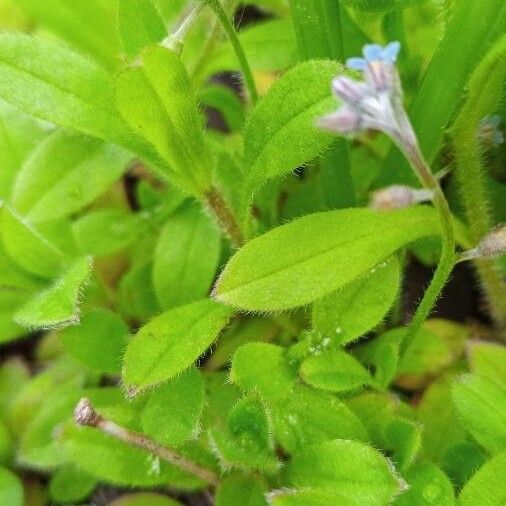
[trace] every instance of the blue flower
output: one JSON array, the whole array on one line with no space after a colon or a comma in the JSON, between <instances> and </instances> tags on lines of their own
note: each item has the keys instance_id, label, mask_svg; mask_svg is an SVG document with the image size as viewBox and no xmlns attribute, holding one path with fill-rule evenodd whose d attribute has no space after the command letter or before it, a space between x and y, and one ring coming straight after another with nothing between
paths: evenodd
<instances>
[{"instance_id":1,"label":"blue flower","mask_svg":"<svg viewBox=\"0 0 506 506\"><path fill-rule=\"evenodd\" d=\"M383 62L393 64L396 62L401 46L399 42L395 41L384 47L377 44L368 44L363 47L363 58L356 57L350 58L346 61L346 66L351 69L364 71L366 69L367 65L373 62Z\"/></svg>"}]
</instances>

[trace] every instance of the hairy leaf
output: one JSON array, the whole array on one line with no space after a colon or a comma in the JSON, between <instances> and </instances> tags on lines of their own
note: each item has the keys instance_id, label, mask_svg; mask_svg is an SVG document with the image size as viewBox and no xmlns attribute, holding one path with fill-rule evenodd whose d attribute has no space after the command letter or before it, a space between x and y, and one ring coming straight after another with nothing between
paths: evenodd
<instances>
[{"instance_id":1,"label":"hairy leaf","mask_svg":"<svg viewBox=\"0 0 506 506\"><path fill-rule=\"evenodd\" d=\"M16 475L4 467L0 467L0 503L11 506L23 506L24 502L24 496L23 485Z\"/></svg>"},{"instance_id":2,"label":"hairy leaf","mask_svg":"<svg viewBox=\"0 0 506 506\"><path fill-rule=\"evenodd\" d=\"M155 318L139 330L127 348L124 359L123 378L128 385L143 388L171 379L191 365L214 341L221 330L227 323L232 313L230 309L211 300L206 299L198 302L170 310Z\"/></svg>"},{"instance_id":3,"label":"hairy leaf","mask_svg":"<svg viewBox=\"0 0 506 506\"><path fill-rule=\"evenodd\" d=\"M359 337L379 323L391 307L399 291L400 279L400 269L397 260L391 259L374 267L369 273L313 304L312 319L313 327L327 337L331 338L333 343L345 344Z\"/></svg>"},{"instance_id":4,"label":"hairy leaf","mask_svg":"<svg viewBox=\"0 0 506 506\"><path fill-rule=\"evenodd\" d=\"M423 206L389 213L380 213L367 209L347 209L309 215L277 228L251 241L238 251L225 268L215 288L214 295L218 300L236 307L252 311L268 311L286 309L303 305L330 293L359 277L389 256L400 247L423 236L437 234L439 227L432 210Z\"/></svg>"}]
</instances>

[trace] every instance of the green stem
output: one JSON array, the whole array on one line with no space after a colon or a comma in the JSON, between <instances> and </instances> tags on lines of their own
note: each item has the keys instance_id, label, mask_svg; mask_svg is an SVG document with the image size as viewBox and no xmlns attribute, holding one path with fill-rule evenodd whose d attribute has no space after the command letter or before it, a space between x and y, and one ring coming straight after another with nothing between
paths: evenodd
<instances>
[{"instance_id":1,"label":"green stem","mask_svg":"<svg viewBox=\"0 0 506 506\"><path fill-rule=\"evenodd\" d=\"M429 316L454 267L456 259L455 254L455 241L452 215L447 201L437 179L433 174L417 145L405 153L419 179L424 187L434 192L433 203L439 215L442 237L442 250L439 262L433 277L408 327L401 346L401 355L405 352L420 329L423 323Z\"/></svg>"},{"instance_id":2,"label":"green stem","mask_svg":"<svg viewBox=\"0 0 506 506\"><path fill-rule=\"evenodd\" d=\"M258 101L258 94L251 68L233 25L227 14L219 0L205 0L214 11L223 29L226 33L231 43L241 68L245 84L251 103L254 104Z\"/></svg>"}]
</instances>

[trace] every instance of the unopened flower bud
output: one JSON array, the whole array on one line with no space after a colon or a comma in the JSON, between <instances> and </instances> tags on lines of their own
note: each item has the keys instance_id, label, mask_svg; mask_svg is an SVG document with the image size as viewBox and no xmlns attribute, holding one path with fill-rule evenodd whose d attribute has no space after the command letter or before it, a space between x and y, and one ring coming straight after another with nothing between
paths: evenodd
<instances>
[{"instance_id":1,"label":"unopened flower bud","mask_svg":"<svg viewBox=\"0 0 506 506\"><path fill-rule=\"evenodd\" d=\"M332 88L335 94L344 101L348 103L358 103L368 94L368 87L363 83L349 78L345 76L339 76L332 81Z\"/></svg>"},{"instance_id":2,"label":"unopened flower bud","mask_svg":"<svg viewBox=\"0 0 506 506\"><path fill-rule=\"evenodd\" d=\"M501 119L498 115L494 115L485 117L480 123L478 129L478 137L480 141L489 146L497 147L504 142L504 136L500 128Z\"/></svg>"},{"instance_id":3,"label":"unopened flower bud","mask_svg":"<svg viewBox=\"0 0 506 506\"><path fill-rule=\"evenodd\" d=\"M486 236L482 240L476 247L461 254L460 261L481 258L489 259L498 257L502 255L506 254L506 225L501 225L493 230Z\"/></svg>"},{"instance_id":4,"label":"unopened flower bud","mask_svg":"<svg viewBox=\"0 0 506 506\"><path fill-rule=\"evenodd\" d=\"M90 400L86 398L82 398L78 403L74 411L74 419L75 423L79 425L96 426L101 419L100 415L96 411L92 405Z\"/></svg>"},{"instance_id":5,"label":"unopened flower bud","mask_svg":"<svg viewBox=\"0 0 506 506\"><path fill-rule=\"evenodd\" d=\"M317 126L326 130L346 135L357 133L361 127L361 116L356 110L349 106L343 105L341 108L334 112L318 119Z\"/></svg>"},{"instance_id":6,"label":"unopened flower bud","mask_svg":"<svg viewBox=\"0 0 506 506\"><path fill-rule=\"evenodd\" d=\"M433 196L433 192L429 190L419 190L403 185L392 185L392 186L379 190L373 193L371 198L370 205L371 208L381 211L386 211L408 207L414 204L431 200Z\"/></svg>"}]
</instances>

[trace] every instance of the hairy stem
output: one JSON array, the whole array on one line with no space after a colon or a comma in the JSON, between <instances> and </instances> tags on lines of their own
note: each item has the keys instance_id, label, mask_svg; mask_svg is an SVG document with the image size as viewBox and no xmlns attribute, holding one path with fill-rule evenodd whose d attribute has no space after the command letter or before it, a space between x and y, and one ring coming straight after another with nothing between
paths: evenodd
<instances>
[{"instance_id":1,"label":"hairy stem","mask_svg":"<svg viewBox=\"0 0 506 506\"><path fill-rule=\"evenodd\" d=\"M425 321L429 316L455 265L455 241L452 215L448 203L440 186L438 179L432 173L418 146L416 145L404 150L405 154L422 184L427 189L434 193L433 203L439 215L442 237L442 250L438 265L431 281L408 327L401 346L401 354L407 349Z\"/></svg>"},{"instance_id":2,"label":"hairy stem","mask_svg":"<svg viewBox=\"0 0 506 506\"><path fill-rule=\"evenodd\" d=\"M244 235L235 216L232 211L226 203L219 191L215 188L212 188L204 194L204 198L207 205L216 218L220 226L230 239L233 244L237 247L241 246L244 241Z\"/></svg>"},{"instance_id":3,"label":"hairy stem","mask_svg":"<svg viewBox=\"0 0 506 506\"><path fill-rule=\"evenodd\" d=\"M223 29L226 33L231 43L241 68L245 84L251 103L254 104L258 101L258 94L252 72L248 61L235 29L225 10L219 0L205 0L214 11Z\"/></svg>"},{"instance_id":4,"label":"hairy stem","mask_svg":"<svg viewBox=\"0 0 506 506\"><path fill-rule=\"evenodd\" d=\"M204 468L183 456L173 449L160 445L142 434L131 431L111 421L104 418L99 414L95 410L89 399L84 398L79 401L74 412L74 420L79 425L84 425L96 428L109 435L129 444L148 451L153 454L186 472L191 474L213 486L219 485L219 477L214 471Z\"/></svg>"},{"instance_id":5,"label":"hairy stem","mask_svg":"<svg viewBox=\"0 0 506 506\"><path fill-rule=\"evenodd\" d=\"M193 25L205 5L199 3L192 8L184 17L179 25L176 30L162 41L161 45L177 52L181 52L185 36Z\"/></svg>"}]
</instances>

